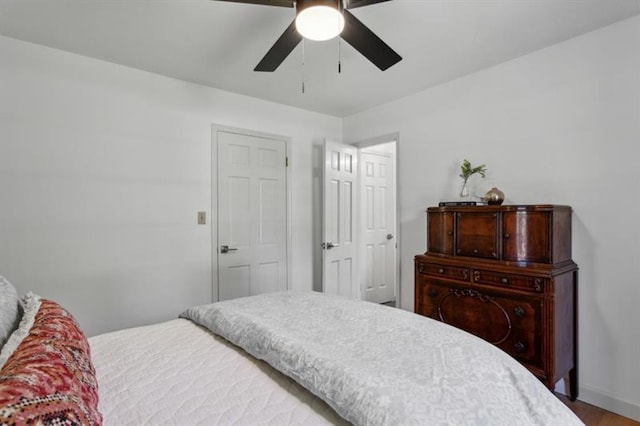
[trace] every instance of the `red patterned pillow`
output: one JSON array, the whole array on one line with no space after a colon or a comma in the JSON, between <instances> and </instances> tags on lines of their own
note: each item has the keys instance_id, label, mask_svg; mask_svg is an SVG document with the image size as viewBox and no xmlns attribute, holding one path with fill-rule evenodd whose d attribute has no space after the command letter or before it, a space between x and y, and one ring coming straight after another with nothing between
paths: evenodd
<instances>
[{"instance_id":1,"label":"red patterned pillow","mask_svg":"<svg viewBox=\"0 0 640 426\"><path fill-rule=\"evenodd\" d=\"M100 425L103 419L97 408L98 402L97 382L93 365L91 361L88 341L72 316L57 303L49 300L41 299L41 304L29 333L22 341L0 371L0 424L87 425Z\"/></svg>"}]
</instances>

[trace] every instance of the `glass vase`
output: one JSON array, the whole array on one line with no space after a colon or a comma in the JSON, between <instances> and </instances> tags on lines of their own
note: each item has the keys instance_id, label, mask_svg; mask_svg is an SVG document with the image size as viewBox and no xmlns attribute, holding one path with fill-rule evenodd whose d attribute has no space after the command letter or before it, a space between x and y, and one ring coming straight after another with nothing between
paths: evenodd
<instances>
[{"instance_id":1,"label":"glass vase","mask_svg":"<svg viewBox=\"0 0 640 426\"><path fill-rule=\"evenodd\" d=\"M460 198L465 198L465 199L469 197L469 192L467 182L468 184L467 180L464 180L459 193Z\"/></svg>"}]
</instances>

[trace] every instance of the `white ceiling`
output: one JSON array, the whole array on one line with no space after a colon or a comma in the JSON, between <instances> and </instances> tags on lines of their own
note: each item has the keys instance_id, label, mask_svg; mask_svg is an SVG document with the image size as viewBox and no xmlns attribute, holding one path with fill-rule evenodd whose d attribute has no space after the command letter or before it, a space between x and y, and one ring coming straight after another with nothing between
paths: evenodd
<instances>
[{"instance_id":1,"label":"white ceiling","mask_svg":"<svg viewBox=\"0 0 640 426\"><path fill-rule=\"evenodd\" d=\"M405 59L383 73L345 42L341 43L342 74L337 73L339 44L336 39L326 42L306 42L298 46L274 73L255 73L252 69L293 19L295 10L287 8L203 0L0 0L0 34L196 83L340 117L344 117L499 63L506 61L640 13L640 0L394 0L351 10L355 15ZM303 70L301 65L303 49L305 57L304 78L306 93L302 93Z\"/></svg>"}]
</instances>

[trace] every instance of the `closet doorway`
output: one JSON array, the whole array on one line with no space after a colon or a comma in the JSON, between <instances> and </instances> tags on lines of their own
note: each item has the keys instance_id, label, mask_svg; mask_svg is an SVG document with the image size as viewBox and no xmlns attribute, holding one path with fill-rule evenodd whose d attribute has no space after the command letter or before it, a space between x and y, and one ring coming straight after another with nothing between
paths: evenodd
<instances>
[{"instance_id":1,"label":"closet doorway","mask_svg":"<svg viewBox=\"0 0 640 426\"><path fill-rule=\"evenodd\" d=\"M363 299L377 303L395 304L399 300L398 287L399 280L396 169L397 136L393 135L350 145L325 141L324 154L322 251L322 288L324 292Z\"/></svg>"}]
</instances>

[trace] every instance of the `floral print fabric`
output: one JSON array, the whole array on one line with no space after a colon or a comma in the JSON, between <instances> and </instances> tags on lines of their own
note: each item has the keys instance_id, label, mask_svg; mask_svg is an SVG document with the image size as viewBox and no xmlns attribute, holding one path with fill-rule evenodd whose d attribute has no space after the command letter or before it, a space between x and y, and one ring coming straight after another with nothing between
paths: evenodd
<instances>
[{"instance_id":1,"label":"floral print fabric","mask_svg":"<svg viewBox=\"0 0 640 426\"><path fill-rule=\"evenodd\" d=\"M54 301L41 299L41 304L28 335L24 339L9 358L0 371L0 424L18 425L27 424L62 425L100 425L103 419L97 408L98 400L98 388L87 339L71 314Z\"/></svg>"}]
</instances>

